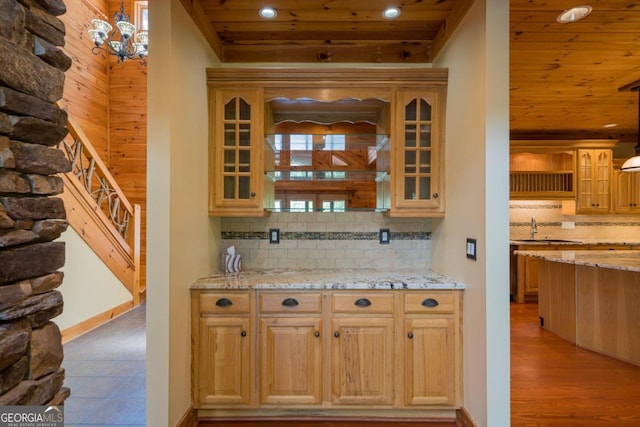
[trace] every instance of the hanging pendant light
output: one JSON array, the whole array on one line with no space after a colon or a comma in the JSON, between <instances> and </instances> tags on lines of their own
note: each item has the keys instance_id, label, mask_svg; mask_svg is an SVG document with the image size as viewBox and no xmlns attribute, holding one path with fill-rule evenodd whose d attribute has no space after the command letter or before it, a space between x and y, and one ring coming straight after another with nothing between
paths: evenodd
<instances>
[{"instance_id":1,"label":"hanging pendant light","mask_svg":"<svg viewBox=\"0 0 640 427\"><path fill-rule=\"evenodd\" d=\"M632 91L638 92L639 96L638 115L638 141L635 147L635 155L624 162L620 170L623 172L640 172L640 84L631 88Z\"/></svg>"},{"instance_id":2,"label":"hanging pendant light","mask_svg":"<svg viewBox=\"0 0 640 427\"><path fill-rule=\"evenodd\" d=\"M122 0L119 11L114 14L115 30L108 22L98 19L91 20L94 29L87 30L95 44L91 52L96 55L103 51L111 55L116 55L118 63L124 62L128 59L138 59L145 66L148 53L148 31L140 31L136 34L136 26L130 22L129 17L124 10L124 0Z\"/></svg>"}]
</instances>

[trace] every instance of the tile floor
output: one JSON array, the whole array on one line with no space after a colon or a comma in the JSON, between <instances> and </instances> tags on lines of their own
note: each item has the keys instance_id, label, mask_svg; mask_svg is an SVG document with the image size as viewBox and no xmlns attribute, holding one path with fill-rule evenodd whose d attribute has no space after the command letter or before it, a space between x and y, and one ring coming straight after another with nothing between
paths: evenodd
<instances>
[{"instance_id":1,"label":"tile floor","mask_svg":"<svg viewBox=\"0 0 640 427\"><path fill-rule=\"evenodd\" d=\"M145 306L144 304L65 344L63 366L66 370L65 386L71 388L71 394L65 403L65 426L79 427L84 426L146 426L146 345Z\"/></svg>"}]
</instances>

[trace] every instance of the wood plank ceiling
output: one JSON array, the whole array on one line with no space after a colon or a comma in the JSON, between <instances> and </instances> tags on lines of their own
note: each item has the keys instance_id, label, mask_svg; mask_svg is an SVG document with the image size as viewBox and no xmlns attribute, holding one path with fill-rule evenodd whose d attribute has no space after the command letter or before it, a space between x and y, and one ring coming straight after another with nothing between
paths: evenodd
<instances>
[{"instance_id":1,"label":"wood plank ceiling","mask_svg":"<svg viewBox=\"0 0 640 427\"><path fill-rule=\"evenodd\" d=\"M637 141L638 93L617 89L640 78L640 0L510 0L510 119L512 139L554 139L607 138L630 142ZM329 63L354 62L396 64L432 62L474 0L399 0L395 3L402 12L394 21L382 18L382 10L395 2L387 0L273 0L262 2L251 0L181 0L184 6L221 60L227 63L271 63L276 62ZM567 24L559 24L555 19L562 11L580 4L590 4L594 11L583 21ZM258 8L268 3L278 12L272 21L258 17ZM614 122L616 127L602 127Z\"/></svg>"}]
</instances>

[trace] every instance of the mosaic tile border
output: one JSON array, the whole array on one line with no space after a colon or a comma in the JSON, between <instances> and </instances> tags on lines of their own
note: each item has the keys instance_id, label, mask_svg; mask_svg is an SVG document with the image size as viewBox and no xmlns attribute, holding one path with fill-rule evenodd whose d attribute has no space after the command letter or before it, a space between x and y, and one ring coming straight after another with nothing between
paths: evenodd
<instances>
[{"instance_id":1,"label":"mosaic tile border","mask_svg":"<svg viewBox=\"0 0 640 427\"><path fill-rule=\"evenodd\" d=\"M379 241L379 232L280 232L280 240L370 240ZM224 240L268 240L270 234L266 232L221 232L221 238ZM431 240L431 232L391 232L391 241L396 240Z\"/></svg>"}]
</instances>

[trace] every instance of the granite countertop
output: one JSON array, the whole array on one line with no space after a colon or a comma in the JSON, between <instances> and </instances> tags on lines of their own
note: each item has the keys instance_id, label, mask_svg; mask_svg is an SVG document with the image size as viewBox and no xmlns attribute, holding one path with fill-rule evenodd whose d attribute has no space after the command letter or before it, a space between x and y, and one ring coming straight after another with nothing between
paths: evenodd
<instances>
[{"instance_id":1,"label":"granite countertop","mask_svg":"<svg viewBox=\"0 0 640 427\"><path fill-rule=\"evenodd\" d=\"M567 251L559 250L557 251L515 251L517 255L529 256L549 261L604 268L640 272L640 250L626 250L620 251L598 250L589 250Z\"/></svg>"},{"instance_id":2,"label":"granite countertop","mask_svg":"<svg viewBox=\"0 0 640 427\"><path fill-rule=\"evenodd\" d=\"M218 273L203 277L190 284L190 289L313 289L317 290L328 289L378 289L382 290L401 289L453 289L460 290L465 289L465 285L432 270L417 270L383 271L368 269L346 269L342 270L320 269L271 269L267 270L253 270L230 274Z\"/></svg>"},{"instance_id":3,"label":"granite countertop","mask_svg":"<svg viewBox=\"0 0 640 427\"><path fill-rule=\"evenodd\" d=\"M560 240L554 239L547 239L542 238L533 240L525 239L511 239L509 244L516 245L585 245L589 245L593 246L602 245L604 246L609 245L632 246L640 246L640 241L619 241L596 239L564 239Z\"/></svg>"}]
</instances>

